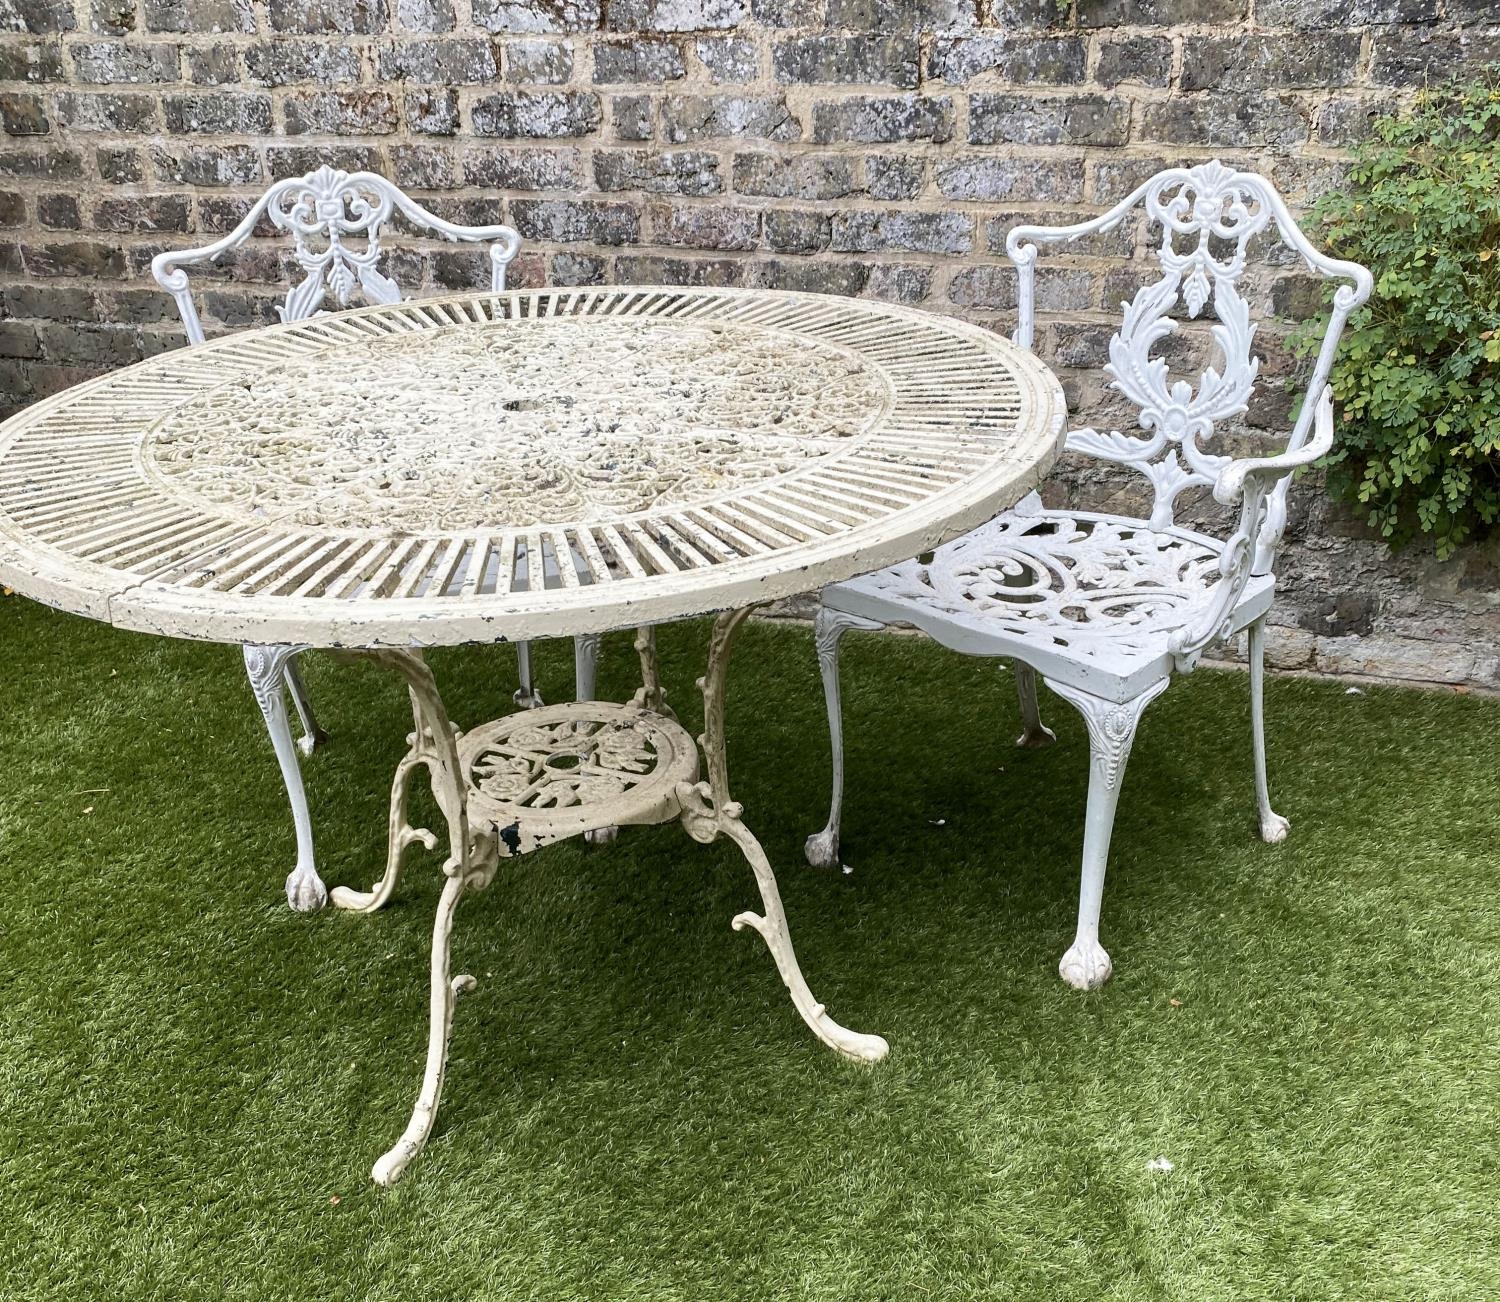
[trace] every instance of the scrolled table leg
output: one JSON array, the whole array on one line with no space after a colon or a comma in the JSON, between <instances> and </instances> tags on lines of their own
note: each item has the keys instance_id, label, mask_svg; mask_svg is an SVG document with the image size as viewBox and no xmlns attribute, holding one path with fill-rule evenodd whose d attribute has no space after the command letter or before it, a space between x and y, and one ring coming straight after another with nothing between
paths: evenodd
<instances>
[{"instance_id":1,"label":"scrolled table leg","mask_svg":"<svg viewBox=\"0 0 1500 1302\"><path fill-rule=\"evenodd\" d=\"M705 701L705 731L699 739L709 774L708 782L682 783L678 788L682 823L692 838L706 844L723 835L734 841L744 854L755 875L763 903L764 914L744 911L731 920L735 931L751 927L763 937L800 1015L819 1040L852 1060L873 1063L885 1058L890 1046L881 1036L851 1031L835 1021L811 993L795 954L774 873L761 845L742 821L742 806L730 799L724 724L727 670L734 637L754 607L723 612L715 621L710 643L708 673L699 682Z\"/></svg>"}]
</instances>

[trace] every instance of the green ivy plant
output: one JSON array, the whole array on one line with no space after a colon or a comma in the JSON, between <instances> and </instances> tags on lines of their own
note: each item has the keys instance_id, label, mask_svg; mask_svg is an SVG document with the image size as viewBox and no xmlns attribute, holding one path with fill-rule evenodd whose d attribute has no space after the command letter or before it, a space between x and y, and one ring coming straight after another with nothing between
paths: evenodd
<instances>
[{"instance_id":1,"label":"green ivy plant","mask_svg":"<svg viewBox=\"0 0 1500 1302\"><path fill-rule=\"evenodd\" d=\"M1395 546L1429 534L1441 559L1500 522L1500 72L1499 66L1474 83L1421 93L1407 108L1375 123L1372 138L1356 151L1347 187L1324 195L1313 208L1332 253L1368 265L1375 278L1375 295L1351 319L1331 377L1342 422L1335 448L1327 461L1329 490L1364 509L1370 523ZM1322 330L1315 322L1295 340L1304 353L1314 350Z\"/></svg>"}]
</instances>

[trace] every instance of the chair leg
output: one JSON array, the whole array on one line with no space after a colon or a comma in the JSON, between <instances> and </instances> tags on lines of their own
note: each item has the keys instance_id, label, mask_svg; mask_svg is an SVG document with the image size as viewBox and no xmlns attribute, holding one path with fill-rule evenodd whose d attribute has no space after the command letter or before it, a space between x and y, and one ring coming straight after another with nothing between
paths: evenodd
<instances>
[{"instance_id":1,"label":"chair leg","mask_svg":"<svg viewBox=\"0 0 1500 1302\"><path fill-rule=\"evenodd\" d=\"M1170 679L1161 679L1132 700L1122 704L1106 700L1071 686L1047 680L1049 687L1080 710L1087 726L1091 750L1090 776L1084 838L1077 931L1073 943L1059 963L1059 972L1065 982L1078 990L1096 990L1108 980L1113 970L1110 958L1099 942L1099 921L1110 842L1119 793L1138 722L1146 706L1167 687Z\"/></svg>"},{"instance_id":2,"label":"chair leg","mask_svg":"<svg viewBox=\"0 0 1500 1302\"><path fill-rule=\"evenodd\" d=\"M832 788L829 818L824 830L807 838L804 855L811 866L826 868L837 866L840 860L839 847L841 813L845 780L841 701L838 667L839 643L844 632L852 628L875 630L884 626L878 622L820 606L815 623L815 639L825 697L830 736L832 765Z\"/></svg>"},{"instance_id":3,"label":"chair leg","mask_svg":"<svg viewBox=\"0 0 1500 1302\"><path fill-rule=\"evenodd\" d=\"M574 637L575 683L575 701L591 701L596 699L597 669L600 641L600 634L581 634Z\"/></svg>"},{"instance_id":4,"label":"chair leg","mask_svg":"<svg viewBox=\"0 0 1500 1302\"><path fill-rule=\"evenodd\" d=\"M1028 665L1018 660L1013 662L1013 667L1024 730L1015 742L1018 747L1036 749L1053 744L1056 740L1056 734L1041 721L1037 696L1035 671Z\"/></svg>"},{"instance_id":5,"label":"chair leg","mask_svg":"<svg viewBox=\"0 0 1500 1302\"><path fill-rule=\"evenodd\" d=\"M1271 810L1266 769L1263 701L1264 695L1264 659L1265 617L1263 616L1249 626L1249 658L1254 770L1260 834L1265 842L1274 844L1283 841L1289 833L1290 821Z\"/></svg>"},{"instance_id":6,"label":"chair leg","mask_svg":"<svg viewBox=\"0 0 1500 1302\"><path fill-rule=\"evenodd\" d=\"M284 675L303 730L303 735L296 743L303 756L311 756L318 747L327 744L328 735L317 723L300 672L298 655L291 655L286 662Z\"/></svg>"},{"instance_id":7,"label":"chair leg","mask_svg":"<svg viewBox=\"0 0 1500 1302\"><path fill-rule=\"evenodd\" d=\"M512 697L517 708L526 709L541 707L544 703L533 683L530 642L515 642L517 660L519 685Z\"/></svg>"},{"instance_id":8,"label":"chair leg","mask_svg":"<svg viewBox=\"0 0 1500 1302\"><path fill-rule=\"evenodd\" d=\"M322 908L328 900L327 890L316 870L311 820L295 744L286 708L286 670L298 650L290 647L245 645L243 655L248 677L268 730L283 778L293 816L297 849L297 865L286 881L286 893L289 906L298 912L311 912Z\"/></svg>"}]
</instances>

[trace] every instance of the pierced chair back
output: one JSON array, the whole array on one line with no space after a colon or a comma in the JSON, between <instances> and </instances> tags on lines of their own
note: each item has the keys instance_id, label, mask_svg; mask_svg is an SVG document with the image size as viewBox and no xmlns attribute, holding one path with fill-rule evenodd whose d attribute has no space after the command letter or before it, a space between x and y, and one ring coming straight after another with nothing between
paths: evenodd
<instances>
[{"instance_id":1,"label":"pierced chair back","mask_svg":"<svg viewBox=\"0 0 1500 1302\"><path fill-rule=\"evenodd\" d=\"M1331 365L1347 318L1372 292L1371 274L1361 265L1326 257L1311 245L1271 183L1257 174L1235 170L1215 160L1198 166L1167 169L1155 175L1098 218L1065 227L1017 226L1007 234L1006 249L1019 273L1017 344L1032 349L1035 331L1035 273L1039 244L1063 243L1114 229L1144 203L1162 277L1143 286L1124 307L1124 320L1108 347L1110 384L1137 408L1143 434L1082 428L1069 432L1067 449L1135 468L1147 477L1154 491L1151 528L1171 528L1177 496L1191 486L1208 486L1225 505L1240 499L1226 495L1225 473L1234 459L1207 450L1218 425L1246 412L1261 362L1251 350L1257 328L1239 288L1251 239L1273 229L1283 245L1323 278L1343 280L1334 294L1330 317L1300 411L1283 450L1287 463L1267 486L1248 543L1254 552L1249 574L1269 574L1286 519L1286 500L1293 469L1313 457L1300 457L1312 436ZM1220 356L1201 373L1196 387L1184 379L1171 380L1167 360L1151 353L1178 328L1170 314L1180 306L1190 320L1212 308L1212 337Z\"/></svg>"},{"instance_id":2,"label":"pierced chair back","mask_svg":"<svg viewBox=\"0 0 1500 1302\"><path fill-rule=\"evenodd\" d=\"M270 187L233 230L215 243L195 249L159 254L150 265L156 281L174 298L190 343L203 343L204 334L184 267L215 260L246 242L264 216L280 231L290 234L303 279L293 287L276 311L284 322L305 320L320 311L330 291L339 307L346 307L357 289L370 303L393 303L402 300L401 288L378 269L383 228L395 213L451 242L490 242L491 286L497 292L504 289L507 268L521 247L520 234L506 225L466 226L453 224L435 215L383 177L370 172L348 173L325 166L305 176L281 180Z\"/></svg>"}]
</instances>

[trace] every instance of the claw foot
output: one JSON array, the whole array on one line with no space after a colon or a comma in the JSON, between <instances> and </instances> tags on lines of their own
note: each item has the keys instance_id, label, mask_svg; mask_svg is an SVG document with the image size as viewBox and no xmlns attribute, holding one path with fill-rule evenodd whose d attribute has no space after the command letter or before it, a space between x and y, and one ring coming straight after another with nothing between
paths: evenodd
<instances>
[{"instance_id":1,"label":"claw foot","mask_svg":"<svg viewBox=\"0 0 1500 1302\"><path fill-rule=\"evenodd\" d=\"M1269 812L1261 816L1260 827L1261 838L1267 843L1274 844L1279 843L1285 840L1290 830L1290 823L1286 818L1273 812Z\"/></svg>"},{"instance_id":2,"label":"claw foot","mask_svg":"<svg viewBox=\"0 0 1500 1302\"><path fill-rule=\"evenodd\" d=\"M804 851L807 862L812 866L818 868L836 868L840 862L838 832L827 828L808 837L805 843Z\"/></svg>"},{"instance_id":3,"label":"claw foot","mask_svg":"<svg viewBox=\"0 0 1500 1302\"><path fill-rule=\"evenodd\" d=\"M1050 728L1040 724L1035 727L1026 727L1016 740L1015 745L1020 748L1037 749L1052 745L1056 740L1056 735Z\"/></svg>"},{"instance_id":4,"label":"claw foot","mask_svg":"<svg viewBox=\"0 0 1500 1302\"><path fill-rule=\"evenodd\" d=\"M611 844L617 840L620 830L617 825L588 830L584 835L585 840L588 844L599 846Z\"/></svg>"},{"instance_id":5,"label":"claw foot","mask_svg":"<svg viewBox=\"0 0 1500 1302\"><path fill-rule=\"evenodd\" d=\"M326 905L328 898L327 888L312 866L299 864L288 877L285 885L287 901L293 911L308 913L319 911Z\"/></svg>"},{"instance_id":6,"label":"claw foot","mask_svg":"<svg viewBox=\"0 0 1500 1302\"><path fill-rule=\"evenodd\" d=\"M326 731L318 727L310 732L304 733L295 743L300 753L305 757L311 757L317 749L325 747L330 739Z\"/></svg>"},{"instance_id":7,"label":"claw foot","mask_svg":"<svg viewBox=\"0 0 1500 1302\"><path fill-rule=\"evenodd\" d=\"M1108 954L1098 942L1075 941L1062 958L1059 965L1059 974L1069 986L1082 991L1098 990L1108 981L1112 973L1112 963Z\"/></svg>"}]
</instances>

